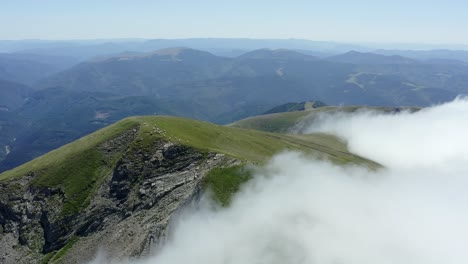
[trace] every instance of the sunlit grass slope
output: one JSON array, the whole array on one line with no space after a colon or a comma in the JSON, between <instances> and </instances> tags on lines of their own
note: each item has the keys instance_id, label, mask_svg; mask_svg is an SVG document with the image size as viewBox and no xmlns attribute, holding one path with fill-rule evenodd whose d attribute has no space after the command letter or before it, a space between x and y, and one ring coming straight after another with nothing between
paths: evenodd
<instances>
[{"instance_id":1,"label":"sunlit grass slope","mask_svg":"<svg viewBox=\"0 0 468 264\"><path fill-rule=\"evenodd\" d=\"M161 138L198 149L203 152L213 152L222 153L235 158L257 164L265 162L275 154L287 150L299 151L322 158L327 158L339 164L354 163L361 163L373 167L378 165L348 152L344 143L332 136L320 134L303 136L280 134L234 127L221 126L210 123L183 118L159 116L145 116L128 118L64 146L12 170L0 174L0 180L6 180L33 172L38 175L33 181L33 185L47 187L61 187L65 192L66 200L63 210L64 215L75 213L87 205L90 195L95 189L102 178L110 173L123 153L115 153L111 156L105 155L98 150L98 146L107 140L115 137L130 129L138 129L138 134L131 147L144 148Z\"/></svg>"}]
</instances>

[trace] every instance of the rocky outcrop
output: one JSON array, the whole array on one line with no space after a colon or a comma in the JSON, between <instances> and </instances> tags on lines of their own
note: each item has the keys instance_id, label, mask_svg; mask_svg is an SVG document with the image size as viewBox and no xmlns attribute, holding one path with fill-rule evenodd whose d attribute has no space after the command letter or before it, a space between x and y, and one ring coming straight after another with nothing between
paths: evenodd
<instances>
[{"instance_id":1,"label":"rocky outcrop","mask_svg":"<svg viewBox=\"0 0 468 264\"><path fill-rule=\"evenodd\" d=\"M63 194L60 189L36 188L30 184L31 180L36 177L35 173L31 172L26 175L18 179L0 184L0 259L0 263L13 263L17 262L30 263L35 263L37 259L42 259L42 253L52 239L61 240L55 236L60 231L49 224L49 219L55 218L59 214L61 206L63 202Z\"/></svg>"},{"instance_id":2,"label":"rocky outcrop","mask_svg":"<svg viewBox=\"0 0 468 264\"><path fill-rule=\"evenodd\" d=\"M239 162L217 153L205 153L190 147L169 142L163 139L156 139L149 146L139 147L136 130L129 130L120 136L102 143L98 148L101 153L114 157L116 153L122 153L113 170L99 184L85 209L74 215L62 215L61 210L65 197L64 192L59 188L48 188L33 186L34 178L39 176L41 172L31 172L19 178L0 183L0 263L39 263L46 260L62 263L82 263L93 259L100 249L115 257L120 258L135 257L151 253L155 246L163 242L167 234L167 227L173 214L199 197L201 180L213 167L224 166L231 166Z\"/></svg>"}]
</instances>

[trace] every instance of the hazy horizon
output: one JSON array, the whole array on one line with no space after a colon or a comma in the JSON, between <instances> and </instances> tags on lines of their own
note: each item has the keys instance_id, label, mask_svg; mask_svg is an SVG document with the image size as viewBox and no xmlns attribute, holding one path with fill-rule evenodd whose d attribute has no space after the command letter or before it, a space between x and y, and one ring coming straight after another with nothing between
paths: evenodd
<instances>
[{"instance_id":1,"label":"hazy horizon","mask_svg":"<svg viewBox=\"0 0 468 264\"><path fill-rule=\"evenodd\" d=\"M347 2L334 0L323 3L300 0L296 0L283 3L237 1L233 3L226 1L213 2L204 0L194 3L190 1L177 1L169 2L140 0L129 2L120 0L109 3L86 0L78 2L51 0L36 2L22 0L2 3L0 23L10 26L2 28L0 40L75 40L118 39L176 39L199 38L239 38L262 39L300 39L329 42L350 43L455 45L468 45L468 34L463 33L468 23L464 10L468 9L468 3L455 0L433 2L429 5L421 0L409 3L399 0L388 3L377 3L366 0Z\"/></svg>"},{"instance_id":2,"label":"hazy horizon","mask_svg":"<svg viewBox=\"0 0 468 264\"><path fill-rule=\"evenodd\" d=\"M15 52L43 47L52 47L49 45L57 45L57 47L76 46L76 47L83 46L114 44L121 44L138 45L153 41L167 42L165 46L152 50L157 50L167 48L184 47L208 51L212 49L217 49L225 50L234 49L249 51L259 49L280 49L320 51L328 51L336 54L351 51L368 52L372 52L380 50L421 51L441 50L468 51L468 45L453 43L438 44L432 43L388 42L354 42L352 41L342 42L330 40L321 40L290 38L235 38L207 37L205 38L106 38L82 39L0 39L0 52Z\"/></svg>"}]
</instances>

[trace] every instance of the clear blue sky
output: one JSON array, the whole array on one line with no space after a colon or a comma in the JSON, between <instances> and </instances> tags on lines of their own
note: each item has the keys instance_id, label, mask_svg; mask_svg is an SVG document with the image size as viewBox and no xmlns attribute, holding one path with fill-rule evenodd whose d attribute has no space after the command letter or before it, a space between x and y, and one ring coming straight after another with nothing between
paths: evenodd
<instances>
[{"instance_id":1,"label":"clear blue sky","mask_svg":"<svg viewBox=\"0 0 468 264\"><path fill-rule=\"evenodd\" d=\"M385 1L373 0L321 0L285 0L279 1L249 0L163 0L0 0L0 39L84 39L107 38L177 38L210 37L285 38L300 38L316 40L327 40L361 42L448 43L455 44L468 44L468 0L391 0Z\"/></svg>"}]
</instances>

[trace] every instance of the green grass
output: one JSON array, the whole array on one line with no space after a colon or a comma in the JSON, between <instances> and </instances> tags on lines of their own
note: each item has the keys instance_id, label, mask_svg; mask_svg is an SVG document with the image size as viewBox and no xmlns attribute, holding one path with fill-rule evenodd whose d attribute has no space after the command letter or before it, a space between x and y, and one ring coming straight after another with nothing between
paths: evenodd
<instances>
[{"instance_id":1,"label":"green grass","mask_svg":"<svg viewBox=\"0 0 468 264\"><path fill-rule=\"evenodd\" d=\"M23 175L31 171L38 172L46 170L58 165L75 156L80 155L85 151L90 149L107 140L117 136L129 129L133 127L136 127L140 124L130 119L124 119L115 125L109 126L89 135L50 152L37 158L18 167L0 174L0 181L3 180Z\"/></svg>"},{"instance_id":2,"label":"green grass","mask_svg":"<svg viewBox=\"0 0 468 264\"><path fill-rule=\"evenodd\" d=\"M228 206L230 204L232 196L239 191L242 184L243 184L252 178L252 173L242 165L225 168L216 168L210 171L203 180L202 185L203 189L210 189L213 193L213 198L218 202L224 207Z\"/></svg>"},{"instance_id":3,"label":"green grass","mask_svg":"<svg viewBox=\"0 0 468 264\"><path fill-rule=\"evenodd\" d=\"M74 236L67 242L67 244L58 251L53 257L49 259L49 262L54 263L55 263L61 259L73 246L78 240L78 237Z\"/></svg>"},{"instance_id":4,"label":"green grass","mask_svg":"<svg viewBox=\"0 0 468 264\"><path fill-rule=\"evenodd\" d=\"M342 150L347 148L344 143L334 137L326 136L321 134L304 136L288 135L240 128L227 126L221 126L206 122L197 121L183 118L159 116L160 117L136 117L131 119L143 124L140 130L140 137L141 144L149 144L156 138L164 137L166 139L196 148L202 150L222 153L240 159L256 163L260 163L265 161L275 154L285 150L295 150L313 154L324 155L333 160L341 162L349 162L360 161L358 157ZM167 132L163 135L154 133L154 126ZM326 144L322 143L324 139L328 140Z\"/></svg>"},{"instance_id":5,"label":"green grass","mask_svg":"<svg viewBox=\"0 0 468 264\"><path fill-rule=\"evenodd\" d=\"M307 106L306 110L302 111L288 112L279 113L250 117L236 122L228 125L228 126L241 128L258 130L270 132L281 133L288 133L290 130L292 128L304 118L309 118L322 113L342 111L340 112L352 112L364 108L359 106L351 106L341 107L325 106L317 108L311 108ZM376 107L371 109L377 109Z\"/></svg>"},{"instance_id":6,"label":"green grass","mask_svg":"<svg viewBox=\"0 0 468 264\"><path fill-rule=\"evenodd\" d=\"M247 118L228 125L228 126L233 127L257 130L278 133L289 133L291 128L306 118L311 119L320 114L325 113L343 112L350 113L365 109L374 111L389 112L393 111L395 107L382 107L360 106L346 106L342 107L326 106L311 109L310 106L306 106L306 110L302 111L277 113L257 116ZM403 109L417 112L418 108L399 107Z\"/></svg>"},{"instance_id":7,"label":"green grass","mask_svg":"<svg viewBox=\"0 0 468 264\"><path fill-rule=\"evenodd\" d=\"M223 153L233 157L254 162L264 162L273 155L287 149L325 154L332 158L341 154L351 160L357 157L345 151L346 147L344 143L334 137L321 134L314 134L305 136L281 134L237 127L233 125L229 126L221 126L210 123L185 118L161 116L129 117L121 121L48 153L12 170L0 174L0 181L20 176L32 171L41 174L36 183L58 184L67 177L56 175L69 169L78 170L82 166L89 171L94 171L98 168L102 168L102 163L98 162L102 158L95 151L97 145L109 139L117 136L128 129L140 126L139 133L135 142L136 147L143 147L151 144L159 138L189 146L202 150ZM154 127L166 132L163 135L155 132ZM93 179L93 175L87 175L86 178ZM297 114L297 112L291 112L286 114ZM300 112L303 116L306 112ZM90 158L82 157L90 155Z\"/></svg>"},{"instance_id":8,"label":"green grass","mask_svg":"<svg viewBox=\"0 0 468 264\"><path fill-rule=\"evenodd\" d=\"M39 187L57 187L61 186L65 192L66 199L61 213L66 215L76 213L85 206L87 198L93 189L94 185L100 178L102 170L105 166L105 161L103 156L96 148L92 148L83 151L80 155L73 155L63 162L51 167L38 177L33 180L32 184Z\"/></svg>"},{"instance_id":9,"label":"green grass","mask_svg":"<svg viewBox=\"0 0 468 264\"><path fill-rule=\"evenodd\" d=\"M314 105L314 102L306 102L304 106L304 109L307 110L312 110Z\"/></svg>"},{"instance_id":10,"label":"green grass","mask_svg":"<svg viewBox=\"0 0 468 264\"><path fill-rule=\"evenodd\" d=\"M271 114L253 117L241 120L237 122L231 124L228 126L241 128L258 130L270 132L282 133L286 133L302 118L310 114L310 111L298 111L294 112L288 112Z\"/></svg>"},{"instance_id":11,"label":"green grass","mask_svg":"<svg viewBox=\"0 0 468 264\"><path fill-rule=\"evenodd\" d=\"M46 264L50 263L51 259L53 258L55 253L53 252L51 252L46 255L44 257L41 261L40 264Z\"/></svg>"},{"instance_id":12,"label":"green grass","mask_svg":"<svg viewBox=\"0 0 468 264\"><path fill-rule=\"evenodd\" d=\"M96 147L101 143L116 136L133 127L137 127L139 123L129 120L125 120L116 125L105 128L85 137L64 146L23 165L0 175L0 180L4 180L20 176L32 171L39 175L31 182L33 186L40 187L44 187L61 188L65 194L65 201L61 213L63 215L70 215L79 212L82 208L86 207L90 195L97 188L97 184L103 177L109 173L118 158L105 157Z\"/></svg>"},{"instance_id":13,"label":"green grass","mask_svg":"<svg viewBox=\"0 0 468 264\"><path fill-rule=\"evenodd\" d=\"M60 249L61 250L51 252L45 255L43 259L42 259L40 263L43 264L52 263L56 263L60 262L60 260L73 246L78 240L79 239L77 236L73 236L67 243L65 246Z\"/></svg>"}]
</instances>

